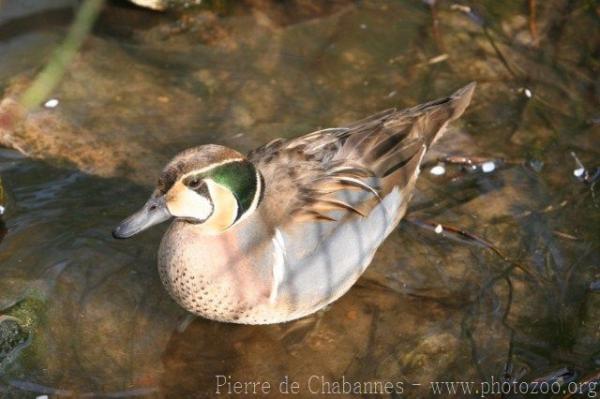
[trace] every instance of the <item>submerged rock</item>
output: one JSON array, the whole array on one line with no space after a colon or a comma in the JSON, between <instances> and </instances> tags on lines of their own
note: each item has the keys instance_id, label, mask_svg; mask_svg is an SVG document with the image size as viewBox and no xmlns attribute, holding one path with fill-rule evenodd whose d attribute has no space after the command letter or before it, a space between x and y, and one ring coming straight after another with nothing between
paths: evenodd
<instances>
[{"instance_id":1,"label":"submerged rock","mask_svg":"<svg viewBox=\"0 0 600 399\"><path fill-rule=\"evenodd\" d=\"M29 296L17 301L15 304L5 309L1 309L0 320L0 372L11 361L11 357L15 357L17 349L21 349L32 334L45 310L45 300L43 297L43 293L34 289L29 292Z\"/></svg>"},{"instance_id":2,"label":"submerged rock","mask_svg":"<svg viewBox=\"0 0 600 399\"><path fill-rule=\"evenodd\" d=\"M66 266L63 262L48 270L42 278L25 283L26 288L19 290L18 288L11 290L11 284L4 285L8 281L13 281L16 287L22 286L17 279L5 279L0 286L3 294L0 298L0 373L16 360L21 350L30 347L35 355L29 356L30 361L37 356L45 356L47 352L47 343L43 334L39 334L40 328L46 328L49 296L58 278Z\"/></svg>"},{"instance_id":3,"label":"submerged rock","mask_svg":"<svg viewBox=\"0 0 600 399\"><path fill-rule=\"evenodd\" d=\"M1 372L14 356L18 350L28 339L29 335L21 325L19 319L9 316L0 316L0 370Z\"/></svg>"}]
</instances>

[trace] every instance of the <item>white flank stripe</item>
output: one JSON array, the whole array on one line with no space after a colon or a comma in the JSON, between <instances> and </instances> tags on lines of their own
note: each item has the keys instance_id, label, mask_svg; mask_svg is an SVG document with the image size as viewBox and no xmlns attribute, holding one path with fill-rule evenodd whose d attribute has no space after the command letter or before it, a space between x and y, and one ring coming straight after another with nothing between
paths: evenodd
<instances>
[{"instance_id":1,"label":"white flank stripe","mask_svg":"<svg viewBox=\"0 0 600 399\"><path fill-rule=\"evenodd\" d=\"M275 250L273 254L274 255L273 272L272 270L273 276L272 285L269 301L272 305L277 300L279 286L284 279L285 269L285 248L283 238L279 229L276 229L273 239L274 249Z\"/></svg>"}]
</instances>

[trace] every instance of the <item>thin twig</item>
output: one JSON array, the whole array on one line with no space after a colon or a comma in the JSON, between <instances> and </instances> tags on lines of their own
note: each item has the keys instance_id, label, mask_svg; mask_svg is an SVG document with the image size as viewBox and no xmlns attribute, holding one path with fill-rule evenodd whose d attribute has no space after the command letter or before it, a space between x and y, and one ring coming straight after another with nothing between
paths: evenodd
<instances>
[{"instance_id":1,"label":"thin twig","mask_svg":"<svg viewBox=\"0 0 600 399\"><path fill-rule=\"evenodd\" d=\"M485 35L494 50L494 51L501 62L507 70L513 77L513 78L517 80L521 80L520 76L516 73L510 65L508 61L497 45L490 32L487 26L483 26L482 28Z\"/></svg>"},{"instance_id":2,"label":"thin twig","mask_svg":"<svg viewBox=\"0 0 600 399\"><path fill-rule=\"evenodd\" d=\"M436 46L441 53L447 53L443 40L441 38L441 33L439 27L439 21L437 9L437 1L429 3L431 13L432 25L431 27L432 31L432 37Z\"/></svg>"},{"instance_id":3,"label":"thin twig","mask_svg":"<svg viewBox=\"0 0 600 399\"><path fill-rule=\"evenodd\" d=\"M497 56L503 65L512 76L517 80L521 80L521 78L517 72L511 67L508 61L497 45L495 41L490 32L488 25L484 19L473 11L469 6L462 5L456 4L452 4L450 9L464 13L466 15L473 21L482 28L482 30L487 40L488 40Z\"/></svg>"},{"instance_id":4,"label":"thin twig","mask_svg":"<svg viewBox=\"0 0 600 399\"><path fill-rule=\"evenodd\" d=\"M539 44L539 37L538 32L537 19L536 0L529 0L529 28L532 40L533 46L537 47Z\"/></svg>"},{"instance_id":5,"label":"thin twig","mask_svg":"<svg viewBox=\"0 0 600 399\"><path fill-rule=\"evenodd\" d=\"M504 261L512 266L512 268L518 268L526 274L533 278L531 273L522 265L506 256L493 244L486 240L464 230L450 226L432 222L419 220L408 216L405 220L420 227L422 227L448 238L454 239L460 242L466 242L480 246L489 249Z\"/></svg>"}]
</instances>

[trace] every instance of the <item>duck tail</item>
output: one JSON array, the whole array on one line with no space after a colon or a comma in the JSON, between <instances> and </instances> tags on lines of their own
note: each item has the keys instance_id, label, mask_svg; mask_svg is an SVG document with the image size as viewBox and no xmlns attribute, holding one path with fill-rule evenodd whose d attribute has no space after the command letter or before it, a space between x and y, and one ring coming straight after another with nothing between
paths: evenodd
<instances>
[{"instance_id":1,"label":"duck tail","mask_svg":"<svg viewBox=\"0 0 600 399\"><path fill-rule=\"evenodd\" d=\"M444 133L448 124L461 116L470 102L477 83L472 82L447 97L436 100L403 110L389 116L383 124L384 128L380 134L373 151L369 151L365 158L377 175L383 178L382 184L389 188L395 186L408 189L413 186L422 160L425 153Z\"/></svg>"},{"instance_id":2,"label":"duck tail","mask_svg":"<svg viewBox=\"0 0 600 399\"><path fill-rule=\"evenodd\" d=\"M339 161L352 162L372 172L374 176L380 178L382 193L386 192L393 187L408 188L413 185L425 152L442 136L448 124L461 116L470 102L477 83L472 82L447 97L428 102L411 108L400 110L390 109L349 125L344 132L345 142L333 159Z\"/></svg>"},{"instance_id":3,"label":"duck tail","mask_svg":"<svg viewBox=\"0 0 600 399\"><path fill-rule=\"evenodd\" d=\"M460 117L470 103L476 85L474 81L449 96L399 111L389 110L358 122L350 126L349 137L337 157L345 159L355 159L379 176L384 177L401 167L410 159L419 152L420 147L424 145L426 150L442 136L448 123Z\"/></svg>"},{"instance_id":4,"label":"duck tail","mask_svg":"<svg viewBox=\"0 0 600 399\"><path fill-rule=\"evenodd\" d=\"M459 118L464 112L470 103L476 86L476 82L472 82L447 97L429 102L407 110L407 114L413 114L416 118L415 127L420 130L420 134L423 138L428 148L432 145L442 136L446 129L447 124Z\"/></svg>"}]
</instances>

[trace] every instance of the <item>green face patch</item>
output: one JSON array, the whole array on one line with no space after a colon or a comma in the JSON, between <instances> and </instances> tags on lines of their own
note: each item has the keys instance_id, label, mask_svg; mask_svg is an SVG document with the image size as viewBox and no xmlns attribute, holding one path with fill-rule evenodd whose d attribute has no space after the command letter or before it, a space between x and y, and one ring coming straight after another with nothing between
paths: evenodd
<instances>
[{"instance_id":1,"label":"green face patch","mask_svg":"<svg viewBox=\"0 0 600 399\"><path fill-rule=\"evenodd\" d=\"M253 164L248 161L242 160L232 162L217 166L199 175L193 176L196 178L210 178L215 182L227 188L232 192L236 199L238 204L238 213L236 220L242 215L251 207L259 186L257 171Z\"/></svg>"}]
</instances>

